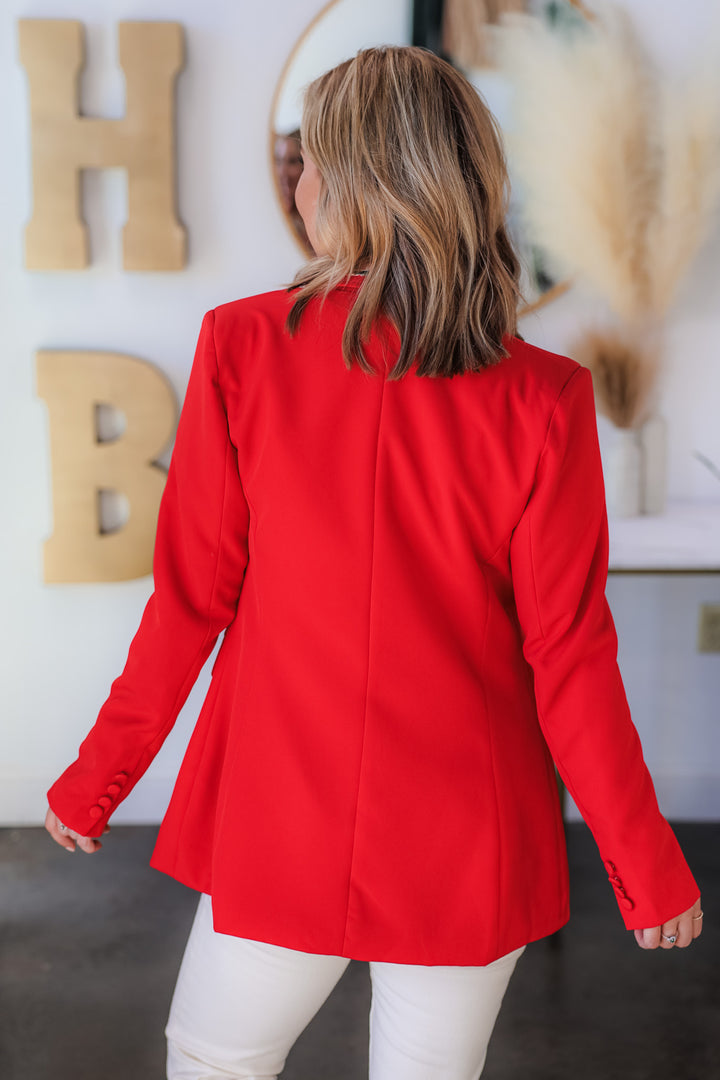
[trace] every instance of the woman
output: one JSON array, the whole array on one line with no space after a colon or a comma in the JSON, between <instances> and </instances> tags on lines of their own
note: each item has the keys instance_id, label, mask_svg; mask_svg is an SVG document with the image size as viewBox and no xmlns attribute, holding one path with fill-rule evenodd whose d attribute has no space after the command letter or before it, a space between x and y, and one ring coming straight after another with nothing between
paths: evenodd
<instances>
[{"instance_id":1,"label":"woman","mask_svg":"<svg viewBox=\"0 0 720 1080\"><path fill-rule=\"evenodd\" d=\"M226 630L208 693L159 834L151 863L202 893L167 1026L169 1078L272 1077L352 957L371 962L371 1074L374 1080L469 1080L481 1074L488 1039L507 983L525 944L555 932L568 918L567 861L552 758L596 838L624 920L643 948L687 946L700 932L699 890L657 805L616 663L617 638L605 598L608 551L605 505L590 374L572 360L526 344L516 333L519 267L504 227L508 183L500 139L492 117L467 81L443 60L416 48L369 49L318 79L307 91L302 135L306 165L295 196L316 254L290 288L220 306L204 318L161 510L156 540L155 587L121 675L74 762L50 789L47 827L57 842L95 852L111 812L151 762L221 631Z\"/></svg>"}]
</instances>

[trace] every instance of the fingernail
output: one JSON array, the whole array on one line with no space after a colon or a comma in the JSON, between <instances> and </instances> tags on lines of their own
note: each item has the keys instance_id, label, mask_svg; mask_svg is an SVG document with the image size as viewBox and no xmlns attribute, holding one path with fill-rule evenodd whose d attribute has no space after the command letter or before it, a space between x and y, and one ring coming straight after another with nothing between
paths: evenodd
<instances>
[{"instance_id":1,"label":"fingernail","mask_svg":"<svg viewBox=\"0 0 720 1080\"><path fill-rule=\"evenodd\" d=\"M72 847L66 847L63 849L70 853L73 853L75 849Z\"/></svg>"}]
</instances>

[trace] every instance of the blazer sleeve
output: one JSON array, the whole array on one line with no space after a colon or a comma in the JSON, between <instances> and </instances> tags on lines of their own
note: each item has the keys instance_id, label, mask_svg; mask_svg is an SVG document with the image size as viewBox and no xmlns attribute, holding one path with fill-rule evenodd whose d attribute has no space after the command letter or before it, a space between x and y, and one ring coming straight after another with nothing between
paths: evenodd
<instances>
[{"instance_id":1,"label":"blazer sleeve","mask_svg":"<svg viewBox=\"0 0 720 1080\"><path fill-rule=\"evenodd\" d=\"M553 410L528 503L512 535L510 549L513 589L523 637L523 654L532 668L539 721L559 773L595 838L627 929L654 927L692 907L700 892L671 829L661 813L631 717L617 661L617 634L605 595L608 567L608 525L591 374L579 366L566 382Z\"/></svg>"},{"instance_id":2,"label":"blazer sleeve","mask_svg":"<svg viewBox=\"0 0 720 1080\"><path fill-rule=\"evenodd\" d=\"M84 836L100 836L111 813L145 772L164 741L218 637L234 617L248 559L249 512L238 470L236 451L230 439L214 341L214 314L211 310L203 319L166 483L159 510L153 562L154 589L132 642L124 669L114 683L92 729L81 744L77 758L48 790L48 802L62 822Z\"/></svg>"}]
</instances>

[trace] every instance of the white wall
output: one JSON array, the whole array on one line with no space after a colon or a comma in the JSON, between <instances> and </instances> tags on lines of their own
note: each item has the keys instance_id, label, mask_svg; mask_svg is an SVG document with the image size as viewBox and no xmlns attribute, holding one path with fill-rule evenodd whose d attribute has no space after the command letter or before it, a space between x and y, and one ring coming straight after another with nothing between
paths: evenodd
<instances>
[{"instance_id":1,"label":"white wall","mask_svg":"<svg viewBox=\"0 0 720 1080\"><path fill-rule=\"evenodd\" d=\"M322 5L316 0L266 0L262 5L219 0L102 0L5 1L0 19L0 99L3 104L3 167L0 171L0 311L4 333L0 372L0 634L0 823L40 823L45 815L45 789L74 756L121 666L151 587L150 579L113 585L47 586L41 582L41 544L52 528L47 417L34 389L33 354L37 348L79 347L128 352L161 366L182 396L203 312L221 302L287 283L301 260L276 204L267 165L269 112L277 78L297 38ZM24 73L18 62L16 20L20 17L80 18L87 23L89 66L83 80L83 110L107 116L123 114L123 83L113 64L117 19L176 19L186 27L188 61L178 83L178 161L180 214L189 231L189 268L177 274L130 274L121 270L119 228L126 214L124 177L120 171L86 174L85 216L91 227L93 264L87 271L50 274L25 271L22 262L22 229L30 214L28 97ZM720 598L720 578L622 578L611 579L610 599L618 620L623 673L664 809L670 816L720 817L717 699L720 686L720 658L694 655L697 602ZM671 424L671 494L711 498L719 493L690 454L695 446L720 461L720 366L718 362L720 237L716 234L707 244L673 316L663 408ZM150 772L114 816L115 821L157 821L163 811L206 684L202 678ZM713 0L687 0L683 6L651 0L628 0L665 65L673 67L700 37ZM560 351L592 306L575 294L525 323L521 332L530 340Z\"/></svg>"}]
</instances>

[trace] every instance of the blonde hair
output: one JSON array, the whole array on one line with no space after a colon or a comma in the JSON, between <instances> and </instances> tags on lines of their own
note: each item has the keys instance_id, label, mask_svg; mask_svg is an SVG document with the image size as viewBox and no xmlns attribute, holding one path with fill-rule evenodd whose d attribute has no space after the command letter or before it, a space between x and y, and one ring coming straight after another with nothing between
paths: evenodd
<instances>
[{"instance_id":1,"label":"blonde hair","mask_svg":"<svg viewBox=\"0 0 720 1080\"><path fill-rule=\"evenodd\" d=\"M314 297L323 297L358 270L367 269L344 329L342 351L347 368L355 361L369 374L374 372L362 349L380 318L387 318L400 335L400 353L388 377L400 378L418 358L417 374L451 376L490 365L509 355L501 339L517 332L520 265L506 229L509 184L501 133L494 117L470 83L448 63L422 47L387 47L367 49L319 77L306 91L301 133L303 144L318 167L323 181L318 202L316 231L331 254L314 257L297 275L289 289L298 291L286 323L291 334L296 333L306 306Z\"/></svg>"}]
</instances>

